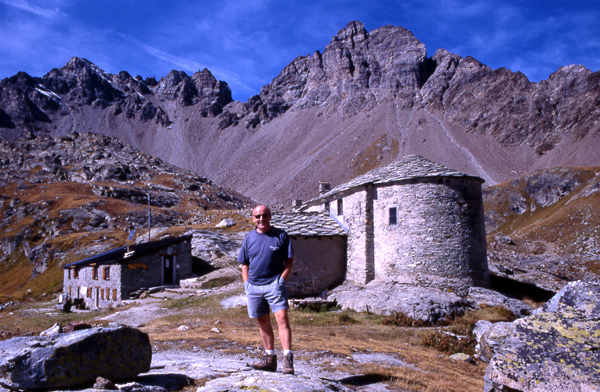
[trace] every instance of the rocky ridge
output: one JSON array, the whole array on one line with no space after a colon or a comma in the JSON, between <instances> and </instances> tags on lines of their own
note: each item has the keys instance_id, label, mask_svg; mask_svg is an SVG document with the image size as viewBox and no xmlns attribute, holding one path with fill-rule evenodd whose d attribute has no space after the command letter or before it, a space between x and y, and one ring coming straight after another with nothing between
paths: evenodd
<instances>
[{"instance_id":1,"label":"rocky ridge","mask_svg":"<svg viewBox=\"0 0 600 392\"><path fill-rule=\"evenodd\" d=\"M66 261L105 251L116 242L119 247L132 231L142 234L148 228L148 209L151 209L153 236L158 228L165 230L175 226L201 224L208 218L205 211L238 210L251 204L248 199L188 170L183 170L125 144L114 138L92 134L73 133L62 137L40 136L0 142L0 268L28 265L21 276L2 274L0 285L4 291L11 294L29 280Z\"/></svg>"},{"instance_id":2,"label":"rocky ridge","mask_svg":"<svg viewBox=\"0 0 600 392\"><path fill-rule=\"evenodd\" d=\"M116 75L106 73L87 60L75 58L39 79L22 73L0 81L0 135L8 140L24 133L62 135L75 131L91 131L116 137L140 149L238 190L256 199L274 204L287 203L293 199L316 197L318 180L328 180L337 184L408 154L418 154L463 172L480 176L493 185L533 170L563 165L569 166L599 164L597 155L600 127L600 78L597 73L575 65L562 67L544 81L532 84L523 74L505 69L493 70L471 57L462 58L443 49L428 57L425 46L403 27L385 26L368 32L360 22L351 22L336 34L323 50L295 59L255 96L244 102L233 101L227 83L216 80L207 69L190 76L175 70L161 79L133 77L124 71ZM247 178L260 179L248 184Z\"/></svg>"},{"instance_id":3,"label":"rocky ridge","mask_svg":"<svg viewBox=\"0 0 600 392\"><path fill-rule=\"evenodd\" d=\"M521 282L528 285L535 285L550 292L557 292L568 282L598 278L598 262L600 254L598 207L600 195L600 167L567 168L563 167L538 171L483 190L488 248L488 263L493 276Z\"/></svg>"}]
</instances>

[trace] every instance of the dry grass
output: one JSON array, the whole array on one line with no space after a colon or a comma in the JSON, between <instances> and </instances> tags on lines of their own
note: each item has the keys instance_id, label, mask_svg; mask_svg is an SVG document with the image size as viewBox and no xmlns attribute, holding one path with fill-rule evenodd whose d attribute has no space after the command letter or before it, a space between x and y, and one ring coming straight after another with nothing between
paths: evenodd
<instances>
[{"instance_id":1,"label":"dry grass","mask_svg":"<svg viewBox=\"0 0 600 392\"><path fill-rule=\"evenodd\" d=\"M294 347L300 360L316 352L327 352L328 357L344 358L360 353L388 353L406 363L406 366L392 366L384 364L342 361L343 365L320 364L323 370L341 370L357 377L345 381L348 385L378 381L384 381L391 389L413 391L482 391L484 383L485 364L470 365L451 361L439 351L422 346L423 338L436 329L428 328L409 328L383 324L384 317L366 313L356 313L351 311L315 312L292 309L290 315L294 337ZM233 294L229 293L164 301L161 306L170 309L170 315L153 321L140 328L150 335L152 344L160 349L169 349L174 345L181 349L202 348L216 349L229 354L247 353L248 347L261 348L261 342L256 321L248 319L245 307L223 309L219 302ZM29 302L6 310L0 314L0 337L3 331L17 336L28 332L36 334L58 322L64 325L70 322L80 321L97 324L94 320L115 311L110 309L97 312L64 313L53 310L50 304ZM182 324L190 327L189 331L181 331L177 329ZM196 385L201 385L204 381L198 380ZM218 328L220 332L214 332L212 328Z\"/></svg>"}]
</instances>

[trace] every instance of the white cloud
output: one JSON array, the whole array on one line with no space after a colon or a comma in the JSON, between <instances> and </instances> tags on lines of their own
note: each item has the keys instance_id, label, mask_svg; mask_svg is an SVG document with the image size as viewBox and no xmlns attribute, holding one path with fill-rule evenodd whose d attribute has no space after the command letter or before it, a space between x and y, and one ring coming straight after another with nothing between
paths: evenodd
<instances>
[{"instance_id":1,"label":"white cloud","mask_svg":"<svg viewBox=\"0 0 600 392\"><path fill-rule=\"evenodd\" d=\"M0 2L11 7L18 9L40 16L47 18L53 19L59 17L66 15L57 8L53 9L44 8L30 3L24 0L0 0Z\"/></svg>"}]
</instances>

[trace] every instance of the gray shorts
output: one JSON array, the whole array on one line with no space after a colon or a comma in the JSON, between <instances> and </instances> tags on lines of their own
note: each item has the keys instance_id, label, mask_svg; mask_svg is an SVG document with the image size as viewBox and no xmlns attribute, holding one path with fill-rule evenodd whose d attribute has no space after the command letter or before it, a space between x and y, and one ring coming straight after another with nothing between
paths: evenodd
<instances>
[{"instance_id":1,"label":"gray shorts","mask_svg":"<svg viewBox=\"0 0 600 392\"><path fill-rule=\"evenodd\" d=\"M269 314L269 306L272 312L274 313L280 310L289 308L287 292L283 280L280 276L270 284L262 285L255 285L251 284L247 281L244 283L247 300L248 313L250 318L257 318Z\"/></svg>"}]
</instances>

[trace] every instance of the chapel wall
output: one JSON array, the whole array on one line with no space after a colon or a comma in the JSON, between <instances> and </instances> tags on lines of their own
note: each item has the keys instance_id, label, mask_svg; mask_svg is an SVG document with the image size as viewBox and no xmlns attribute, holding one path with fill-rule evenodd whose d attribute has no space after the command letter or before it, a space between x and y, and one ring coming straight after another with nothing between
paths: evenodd
<instances>
[{"instance_id":1,"label":"chapel wall","mask_svg":"<svg viewBox=\"0 0 600 392\"><path fill-rule=\"evenodd\" d=\"M389 185L379 185L376 189L373 204L374 230L375 276L377 280L401 282L459 290L463 290L469 286L489 286L489 274L487 260L483 203L480 182L469 179L441 177L415 179ZM397 208L397 223L391 225L389 221L390 208Z\"/></svg>"},{"instance_id":2,"label":"chapel wall","mask_svg":"<svg viewBox=\"0 0 600 392\"><path fill-rule=\"evenodd\" d=\"M304 295L317 295L342 283L346 275L346 243L345 236L304 236L290 235L294 252L294 264L291 275L286 282L288 293L293 296Z\"/></svg>"},{"instance_id":3,"label":"chapel wall","mask_svg":"<svg viewBox=\"0 0 600 392\"><path fill-rule=\"evenodd\" d=\"M337 200L332 200L330 204L331 214L336 216L344 226L348 229L347 248L347 280L353 281L364 285L374 278L374 270L373 249L372 245L373 237L373 225L371 191L371 187L363 187L362 189L342 197L343 215L338 215L338 205Z\"/></svg>"}]
</instances>

